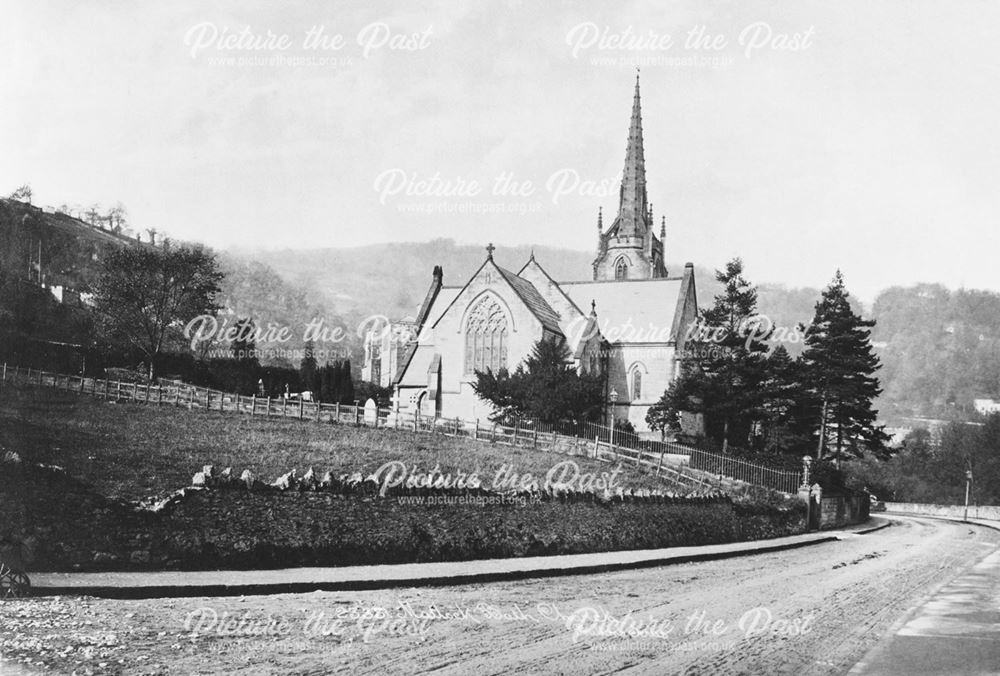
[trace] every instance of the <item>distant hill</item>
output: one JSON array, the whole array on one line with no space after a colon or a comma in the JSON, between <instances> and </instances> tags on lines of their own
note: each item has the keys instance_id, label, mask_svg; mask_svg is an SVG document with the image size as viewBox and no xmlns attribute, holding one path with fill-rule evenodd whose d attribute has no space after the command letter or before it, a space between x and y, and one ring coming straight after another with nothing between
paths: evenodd
<instances>
[{"instance_id":1,"label":"distant hill","mask_svg":"<svg viewBox=\"0 0 1000 676\"><path fill-rule=\"evenodd\" d=\"M296 281L324 294L337 310L352 311L363 309L396 317L414 313L431 281L431 274L435 265L443 266L445 285L463 285L484 261L486 254L482 246L459 244L450 239L437 239L427 242L379 244L353 248L331 248L296 250L234 250L239 255L266 263L285 278ZM592 278L593 253L571 249L524 245L515 247L497 246L494 256L499 265L517 272L532 253L553 278L560 281L583 280ZM696 267L696 275L698 287L714 288L714 271ZM667 266L670 274L681 274L683 262Z\"/></svg>"},{"instance_id":2,"label":"distant hill","mask_svg":"<svg viewBox=\"0 0 1000 676\"><path fill-rule=\"evenodd\" d=\"M967 419L972 416L972 400L976 398L1000 398L1000 294L979 290L950 290L937 284L922 284L907 288L895 287L882 291L874 303L873 313L877 323L872 336L883 364L881 377L885 392L882 398L891 405L884 413L896 415L932 415L945 418Z\"/></svg>"},{"instance_id":3,"label":"distant hill","mask_svg":"<svg viewBox=\"0 0 1000 676\"><path fill-rule=\"evenodd\" d=\"M237 250L239 256L265 263L283 277L324 296L328 305L336 312L351 316L378 313L394 318L414 315L431 281L431 273L435 265L443 265L445 285L463 285L482 263L486 254L482 246L459 244L450 239L437 239L429 242L380 244L354 248L328 248L305 250ZM524 245L515 247L497 246L494 257L500 265L517 272L532 253L553 278L560 281L591 279L594 253L571 249ZM760 284L759 288L760 310L778 326L793 327L801 322L809 323L821 291L817 289L791 289L775 284ZM695 276L699 302L703 307L712 303L713 297L720 289L714 278L715 270L695 265ZM684 262L667 263L668 274L681 274ZM753 281L753 270L747 270L747 277Z\"/></svg>"}]
</instances>

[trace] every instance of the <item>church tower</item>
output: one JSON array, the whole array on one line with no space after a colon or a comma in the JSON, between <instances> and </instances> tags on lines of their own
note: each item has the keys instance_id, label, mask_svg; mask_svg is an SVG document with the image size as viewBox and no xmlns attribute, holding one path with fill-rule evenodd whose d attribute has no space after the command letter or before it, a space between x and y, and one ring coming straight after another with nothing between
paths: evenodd
<instances>
[{"instance_id":1,"label":"church tower","mask_svg":"<svg viewBox=\"0 0 1000 676\"><path fill-rule=\"evenodd\" d=\"M603 231L603 215L599 210L598 221L598 245L597 256L593 264L594 280L613 280L646 279L666 277L667 273L663 261L663 238L665 234L665 218L662 224L659 238L655 236L652 206L647 199L641 114L639 78L637 74L620 194L618 213L608 230Z\"/></svg>"}]
</instances>

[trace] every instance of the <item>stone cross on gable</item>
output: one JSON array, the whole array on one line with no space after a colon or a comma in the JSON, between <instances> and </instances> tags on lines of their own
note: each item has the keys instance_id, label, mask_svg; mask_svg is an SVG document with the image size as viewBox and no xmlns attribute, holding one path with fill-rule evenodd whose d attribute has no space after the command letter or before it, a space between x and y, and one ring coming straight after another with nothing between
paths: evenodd
<instances>
[{"instance_id":1,"label":"stone cross on gable","mask_svg":"<svg viewBox=\"0 0 1000 676\"><path fill-rule=\"evenodd\" d=\"M486 248L488 254L488 258L491 259L493 258L493 252L495 251L496 247L490 242Z\"/></svg>"}]
</instances>

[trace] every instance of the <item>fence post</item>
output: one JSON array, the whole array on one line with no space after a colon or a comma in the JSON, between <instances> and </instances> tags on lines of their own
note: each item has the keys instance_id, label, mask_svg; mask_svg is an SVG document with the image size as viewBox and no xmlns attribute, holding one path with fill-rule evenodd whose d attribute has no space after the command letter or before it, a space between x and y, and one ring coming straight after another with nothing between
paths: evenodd
<instances>
[{"instance_id":1,"label":"fence post","mask_svg":"<svg viewBox=\"0 0 1000 676\"><path fill-rule=\"evenodd\" d=\"M535 449L537 448L537 439L538 435L537 428L533 430L532 444L532 448Z\"/></svg>"},{"instance_id":2,"label":"fence post","mask_svg":"<svg viewBox=\"0 0 1000 676\"><path fill-rule=\"evenodd\" d=\"M362 425L361 414L360 416L361 411L360 407L356 403L355 407L355 411L354 415L355 419L355 425L358 426Z\"/></svg>"},{"instance_id":3,"label":"fence post","mask_svg":"<svg viewBox=\"0 0 1000 676\"><path fill-rule=\"evenodd\" d=\"M254 392L251 397L251 417L255 417L256 405L256 395Z\"/></svg>"},{"instance_id":4,"label":"fence post","mask_svg":"<svg viewBox=\"0 0 1000 676\"><path fill-rule=\"evenodd\" d=\"M459 434L459 419L456 415L454 429L454 435L457 437Z\"/></svg>"},{"instance_id":5,"label":"fence post","mask_svg":"<svg viewBox=\"0 0 1000 676\"><path fill-rule=\"evenodd\" d=\"M419 411L415 409L414 412L413 431L416 432L418 431L418 427Z\"/></svg>"},{"instance_id":6,"label":"fence post","mask_svg":"<svg viewBox=\"0 0 1000 676\"><path fill-rule=\"evenodd\" d=\"M315 420L317 423L321 421L321 403L318 401L316 401L315 404L316 411Z\"/></svg>"},{"instance_id":7,"label":"fence post","mask_svg":"<svg viewBox=\"0 0 1000 676\"><path fill-rule=\"evenodd\" d=\"M206 387L206 396L205 407L206 411L210 411L211 407L211 389Z\"/></svg>"},{"instance_id":8,"label":"fence post","mask_svg":"<svg viewBox=\"0 0 1000 676\"><path fill-rule=\"evenodd\" d=\"M157 390L158 388L157 405L158 407L162 406L162 398L163 390L162 386L157 385Z\"/></svg>"},{"instance_id":9,"label":"fence post","mask_svg":"<svg viewBox=\"0 0 1000 676\"><path fill-rule=\"evenodd\" d=\"M334 412L335 422L339 424L340 420L340 403L339 401L335 403L335 410Z\"/></svg>"},{"instance_id":10,"label":"fence post","mask_svg":"<svg viewBox=\"0 0 1000 676\"><path fill-rule=\"evenodd\" d=\"M595 435L593 456L595 460L596 459L598 458L599 446L598 448L599 440L599 435Z\"/></svg>"},{"instance_id":11,"label":"fence post","mask_svg":"<svg viewBox=\"0 0 1000 676\"><path fill-rule=\"evenodd\" d=\"M120 400L121 398L121 381L119 380L120 381L116 381L116 401Z\"/></svg>"},{"instance_id":12,"label":"fence post","mask_svg":"<svg viewBox=\"0 0 1000 676\"><path fill-rule=\"evenodd\" d=\"M38 375L38 385L40 386L42 385L43 377L43 371L39 368Z\"/></svg>"},{"instance_id":13,"label":"fence post","mask_svg":"<svg viewBox=\"0 0 1000 676\"><path fill-rule=\"evenodd\" d=\"M300 393L299 402L299 416L298 416L300 420L303 419L304 415L304 398L303 398Z\"/></svg>"},{"instance_id":14,"label":"fence post","mask_svg":"<svg viewBox=\"0 0 1000 676\"><path fill-rule=\"evenodd\" d=\"M473 438L474 440L478 440L479 436L479 420L478 417L475 421L475 425L474 429Z\"/></svg>"}]
</instances>

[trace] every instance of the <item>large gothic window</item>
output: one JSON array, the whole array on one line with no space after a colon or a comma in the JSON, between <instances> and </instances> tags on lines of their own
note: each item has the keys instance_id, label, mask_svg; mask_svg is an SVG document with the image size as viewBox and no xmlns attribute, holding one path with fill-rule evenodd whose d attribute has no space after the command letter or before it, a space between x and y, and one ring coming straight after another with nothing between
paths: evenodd
<instances>
[{"instance_id":1,"label":"large gothic window","mask_svg":"<svg viewBox=\"0 0 1000 676\"><path fill-rule=\"evenodd\" d=\"M465 371L468 375L474 372L491 370L495 373L507 366L508 336L508 324L506 315L494 296L488 295L477 302L470 312L465 335Z\"/></svg>"},{"instance_id":2,"label":"large gothic window","mask_svg":"<svg viewBox=\"0 0 1000 676\"><path fill-rule=\"evenodd\" d=\"M615 269L615 280L624 280L628 279L628 267L627 263L624 259L620 259L617 263Z\"/></svg>"},{"instance_id":3,"label":"large gothic window","mask_svg":"<svg viewBox=\"0 0 1000 676\"><path fill-rule=\"evenodd\" d=\"M642 384L642 375L640 370L637 366L633 371L632 376L632 400L641 400Z\"/></svg>"}]
</instances>

